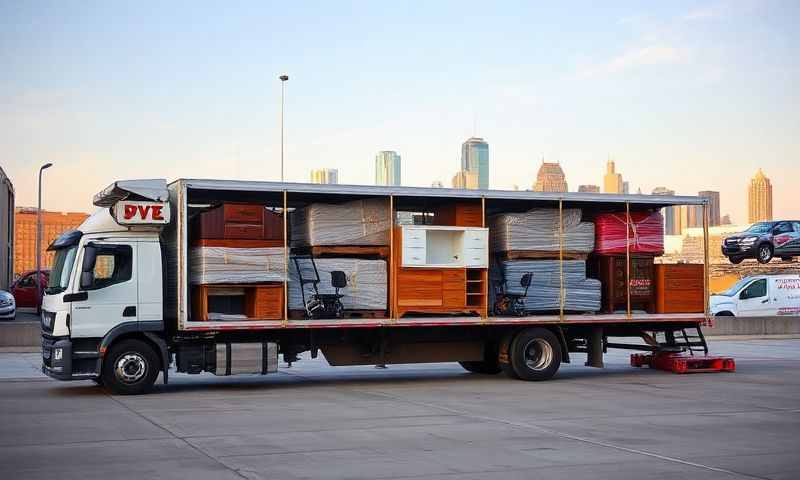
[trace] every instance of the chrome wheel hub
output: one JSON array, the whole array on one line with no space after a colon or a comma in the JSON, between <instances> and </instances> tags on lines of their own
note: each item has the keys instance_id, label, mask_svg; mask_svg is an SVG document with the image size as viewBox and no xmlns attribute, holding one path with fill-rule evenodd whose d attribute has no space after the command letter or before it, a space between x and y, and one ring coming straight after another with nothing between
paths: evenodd
<instances>
[{"instance_id":1,"label":"chrome wheel hub","mask_svg":"<svg viewBox=\"0 0 800 480\"><path fill-rule=\"evenodd\" d=\"M135 383L142 379L145 375L147 370L147 362L142 356L137 353L127 353L118 358L114 370L116 378L124 383L130 384Z\"/></svg>"},{"instance_id":2,"label":"chrome wheel hub","mask_svg":"<svg viewBox=\"0 0 800 480\"><path fill-rule=\"evenodd\" d=\"M541 339L533 339L525 346L525 363L528 368L535 371L540 371L545 369L551 365L554 355L552 346L545 340Z\"/></svg>"}]
</instances>

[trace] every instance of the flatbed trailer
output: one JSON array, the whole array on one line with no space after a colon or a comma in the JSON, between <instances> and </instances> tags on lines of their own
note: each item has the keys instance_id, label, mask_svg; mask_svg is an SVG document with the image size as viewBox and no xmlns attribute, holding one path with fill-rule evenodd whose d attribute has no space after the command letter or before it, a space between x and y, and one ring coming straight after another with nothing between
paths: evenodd
<instances>
[{"instance_id":1,"label":"flatbed trailer","mask_svg":"<svg viewBox=\"0 0 800 480\"><path fill-rule=\"evenodd\" d=\"M703 277L704 312L684 313L638 313L631 305L629 239L625 238L627 307L615 313L571 313L565 309L563 210L576 207L589 214L650 211L670 206L695 205L702 209L706 236L704 244L707 265L707 201L700 197L504 191L181 179L168 184L162 180L117 181L96 195L93 202L101 208L74 232L65 233L50 246L57 252L56 265L63 273L45 296L43 319L43 372L62 380L90 378L122 394L147 392L160 371L167 383L169 365L185 373L270 373L276 371L279 354L288 364L299 360L300 353L309 351L314 358L321 350L331 365L378 364L457 361L472 372L506 374L531 381L552 378L562 361L570 362L570 353L586 353L588 366L601 367L606 348L629 348L654 352L708 351L700 328L709 322L707 267ZM490 215L540 208L559 210L558 257L561 273L559 308L544 315L509 316L493 314L487 290L474 307L481 314L409 314L400 308L397 277L400 239L396 232L398 212L427 212L454 202L471 202L480 211L480 227L485 230ZM289 318L289 301L291 244L289 213L315 203L336 204L363 199L385 202L389 229L386 318ZM247 202L269 208L282 218L283 278L283 313L279 318L219 319L212 321L194 315L189 253L192 246L192 219L206 210L225 203ZM96 256L103 255L124 266L121 281L115 281L117 269L98 287L96 276ZM609 337L644 337L645 345L608 342ZM133 283L136 288L127 294L122 286ZM488 273L481 277L488 290Z\"/></svg>"}]
</instances>

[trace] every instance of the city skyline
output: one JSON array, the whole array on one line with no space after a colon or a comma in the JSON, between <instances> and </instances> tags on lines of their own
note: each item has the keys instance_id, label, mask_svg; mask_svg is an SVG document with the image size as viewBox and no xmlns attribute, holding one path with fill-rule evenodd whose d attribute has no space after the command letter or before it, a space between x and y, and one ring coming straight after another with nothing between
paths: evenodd
<instances>
[{"instance_id":1,"label":"city skyline","mask_svg":"<svg viewBox=\"0 0 800 480\"><path fill-rule=\"evenodd\" d=\"M564 172L559 164L554 162L546 162L542 161L532 188L533 191L544 192L568 192L568 185Z\"/></svg>"},{"instance_id":2,"label":"city skyline","mask_svg":"<svg viewBox=\"0 0 800 480\"><path fill-rule=\"evenodd\" d=\"M338 184L338 169L332 168L323 168L319 169L313 169L310 174L310 182L318 184Z\"/></svg>"},{"instance_id":3,"label":"city skyline","mask_svg":"<svg viewBox=\"0 0 800 480\"><path fill-rule=\"evenodd\" d=\"M165 4L158 9L159 22L152 22L153 10L133 3L123 10L100 3L69 5L45 0L44 4L0 3L0 15L16 28L0 30L0 53L7 73L0 97L1 165L15 184L18 205L35 205L37 166L53 161L43 178L43 207L92 212L91 197L114 180L129 178L218 178L274 181L280 179L280 74L288 73L285 119L285 180L308 181L308 171L321 165L338 168L348 183L373 184L375 172L365 166L387 145L403 155L403 185L427 187L436 178L447 184L457 170L456 147L473 133L491 142L490 188L530 187L541 156L560 163L571 185L597 184L603 175L603 159L611 154L633 191L667 185L682 195L703 190L719 191L721 204L737 225L747 222L747 181L760 166L773 177L773 217L800 217L792 183L800 174L797 114L800 55L794 37L800 5L795 2L730 2L705 6L680 0L654 6L629 2L601 5L586 1L570 7L553 4L501 4L479 15L452 1L425 5L426 22L419 22L419 10L405 5L362 5L344 17L338 5L286 5L277 10L268 4L241 2L220 17L220 6ZM401 37L381 34L386 23L412 33ZM319 21L298 37L294 25L308 25L311 18ZM487 33L464 39L464 29ZM541 38L560 38L556 45L544 45Z\"/></svg>"},{"instance_id":4,"label":"city skyline","mask_svg":"<svg viewBox=\"0 0 800 480\"><path fill-rule=\"evenodd\" d=\"M375 161L375 185L388 185L397 186L402 185L402 169L401 156L394 151L381 151L376 154Z\"/></svg>"}]
</instances>

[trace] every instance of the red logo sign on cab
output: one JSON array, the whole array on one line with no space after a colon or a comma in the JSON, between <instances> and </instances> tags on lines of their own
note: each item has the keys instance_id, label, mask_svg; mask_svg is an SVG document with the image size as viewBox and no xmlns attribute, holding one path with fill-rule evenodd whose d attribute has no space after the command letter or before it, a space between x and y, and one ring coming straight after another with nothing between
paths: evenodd
<instances>
[{"instance_id":1,"label":"red logo sign on cab","mask_svg":"<svg viewBox=\"0 0 800 480\"><path fill-rule=\"evenodd\" d=\"M113 208L112 213L118 224L125 225L161 225L168 224L170 211L168 205L164 202L124 201L119 201Z\"/></svg>"}]
</instances>

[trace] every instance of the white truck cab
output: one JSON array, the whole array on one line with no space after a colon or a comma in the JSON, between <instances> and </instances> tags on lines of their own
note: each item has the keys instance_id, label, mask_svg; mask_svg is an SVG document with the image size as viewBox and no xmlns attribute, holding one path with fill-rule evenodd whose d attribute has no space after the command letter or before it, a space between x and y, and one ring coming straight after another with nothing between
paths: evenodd
<instances>
[{"instance_id":1,"label":"white truck cab","mask_svg":"<svg viewBox=\"0 0 800 480\"><path fill-rule=\"evenodd\" d=\"M747 277L740 280L726 291L711 296L709 302L711 314L719 316L777 316L800 315L800 275L795 274L791 275L763 275Z\"/></svg>"},{"instance_id":2,"label":"white truck cab","mask_svg":"<svg viewBox=\"0 0 800 480\"><path fill-rule=\"evenodd\" d=\"M85 378L101 380L104 368L113 368L118 377L136 383L144 375L157 375L160 368L147 364L166 360L166 347L160 336L147 333L163 331L163 276L161 247L159 233L162 226L168 223L170 215L165 181L140 180L129 182L117 182L96 196L94 204L101 207L76 229L63 233L49 247L55 254L51 280L43 298L41 319L43 336L43 372L61 380ZM107 347L125 336L149 343L155 355L135 353L120 356L114 365L102 365Z\"/></svg>"}]
</instances>

